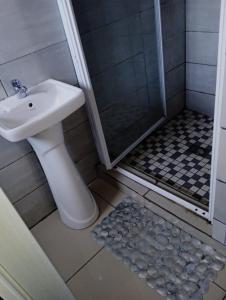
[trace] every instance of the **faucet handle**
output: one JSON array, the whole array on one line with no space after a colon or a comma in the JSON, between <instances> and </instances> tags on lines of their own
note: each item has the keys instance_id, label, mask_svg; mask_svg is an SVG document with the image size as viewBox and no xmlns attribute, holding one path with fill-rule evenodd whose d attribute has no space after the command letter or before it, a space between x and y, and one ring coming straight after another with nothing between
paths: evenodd
<instances>
[{"instance_id":1,"label":"faucet handle","mask_svg":"<svg viewBox=\"0 0 226 300\"><path fill-rule=\"evenodd\" d=\"M22 85L21 81L17 79L13 79L12 81L11 79L11 83L13 87L16 91L19 91L21 89Z\"/></svg>"},{"instance_id":2,"label":"faucet handle","mask_svg":"<svg viewBox=\"0 0 226 300\"><path fill-rule=\"evenodd\" d=\"M18 94L18 97L21 98L25 98L27 95L27 91L28 91L27 87L23 85L21 81L17 79L13 79L12 81L11 79L11 83L14 89Z\"/></svg>"}]
</instances>

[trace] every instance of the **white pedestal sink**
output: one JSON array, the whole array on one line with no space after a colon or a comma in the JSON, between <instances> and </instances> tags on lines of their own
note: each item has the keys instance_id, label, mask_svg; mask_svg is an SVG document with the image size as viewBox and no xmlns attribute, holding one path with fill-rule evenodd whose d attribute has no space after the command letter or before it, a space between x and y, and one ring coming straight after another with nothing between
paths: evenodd
<instances>
[{"instance_id":1,"label":"white pedestal sink","mask_svg":"<svg viewBox=\"0 0 226 300\"><path fill-rule=\"evenodd\" d=\"M71 159L65 147L61 121L84 104L84 95L81 89L50 79L38 85L30 90L28 96L22 99L18 99L17 96L10 97L5 100L0 102L0 134L9 141L15 142L27 139L31 144L39 159L45 173L59 211L62 220L65 224L74 229L81 229L89 226L98 218L98 209L92 196Z\"/></svg>"}]
</instances>

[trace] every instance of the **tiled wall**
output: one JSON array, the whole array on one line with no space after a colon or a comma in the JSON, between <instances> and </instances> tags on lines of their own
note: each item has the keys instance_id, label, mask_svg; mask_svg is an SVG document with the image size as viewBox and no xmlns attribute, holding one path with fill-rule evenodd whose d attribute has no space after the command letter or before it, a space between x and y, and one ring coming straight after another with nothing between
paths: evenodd
<instances>
[{"instance_id":1,"label":"tiled wall","mask_svg":"<svg viewBox=\"0 0 226 300\"><path fill-rule=\"evenodd\" d=\"M168 114L169 118L175 115L183 109L185 104L185 0L167 0L163 1L161 7L162 21L163 40L166 80L166 90L167 106Z\"/></svg>"},{"instance_id":2,"label":"tiled wall","mask_svg":"<svg viewBox=\"0 0 226 300\"><path fill-rule=\"evenodd\" d=\"M221 108L220 121L219 127L217 131L218 137L218 142L219 144L217 148L217 156L218 158L216 172L217 170L215 189L214 215L213 230L213 236L219 241L226 245L226 157L225 153L226 145L226 117L225 119L226 111L226 106L225 99L224 97Z\"/></svg>"},{"instance_id":3,"label":"tiled wall","mask_svg":"<svg viewBox=\"0 0 226 300\"><path fill-rule=\"evenodd\" d=\"M113 104L118 101L123 104L126 103L134 104L132 99L137 99L139 106L144 106L153 101L153 99L159 99L158 74L158 65L156 49L156 37L153 24L155 19L154 4L154 0L132 0L106 1L74 0L74 7L93 85L98 107L100 112L107 110ZM185 0L161 0L163 27L164 50L166 73L166 78L167 100L168 112L170 116L174 115L184 107L185 99ZM138 96L134 97L138 92L142 94L142 101Z\"/></svg>"},{"instance_id":4,"label":"tiled wall","mask_svg":"<svg viewBox=\"0 0 226 300\"><path fill-rule=\"evenodd\" d=\"M148 89L154 87L151 83L154 77L158 77L158 70L155 35L154 28L154 17L153 0L135 0L105 1L75 0L74 3L75 12L77 19L89 70L91 77L98 107L101 114L112 105L119 100L121 104L137 104L131 101L135 93L143 92L143 100L138 102L140 106L145 105L149 102Z\"/></svg>"},{"instance_id":5,"label":"tiled wall","mask_svg":"<svg viewBox=\"0 0 226 300\"><path fill-rule=\"evenodd\" d=\"M218 41L220 10L220 0L186 0L186 80L187 96L186 103L188 107L197 111L202 112L213 117L214 111L215 94L216 84L216 67L217 63Z\"/></svg>"},{"instance_id":6,"label":"tiled wall","mask_svg":"<svg viewBox=\"0 0 226 300\"><path fill-rule=\"evenodd\" d=\"M13 91L10 85L10 80L14 78L19 78L29 87L40 82L45 79L52 78L76 85L77 81L58 9L56 0L41 0L37 1L23 0L2 0L0 14L0 99L4 99L8 95L12 95ZM31 227L56 208L42 169L36 157L29 144L25 141L18 143L11 143L0 137L0 185L4 190L12 202L27 224ZM97 158L85 110L86 109L82 108L65 120L64 125L66 144L73 160L87 182L95 178L95 166L97 162Z\"/></svg>"}]
</instances>

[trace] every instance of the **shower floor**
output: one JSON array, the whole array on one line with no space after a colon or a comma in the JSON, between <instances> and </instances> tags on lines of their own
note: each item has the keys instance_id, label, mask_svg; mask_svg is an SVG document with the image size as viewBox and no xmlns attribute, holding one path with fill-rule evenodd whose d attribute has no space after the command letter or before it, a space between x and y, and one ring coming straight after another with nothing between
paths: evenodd
<instances>
[{"instance_id":1,"label":"shower floor","mask_svg":"<svg viewBox=\"0 0 226 300\"><path fill-rule=\"evenodd\" d=\"M195 201L205 206L208 206L209 200L210 179L211 161L213 126L213 120L209 117L193 111L187 110L183 110L181 113L153 133L140 144L124 159L123 163L149 176L183 194L190 197Z\"/></svg>"}]
</instances>

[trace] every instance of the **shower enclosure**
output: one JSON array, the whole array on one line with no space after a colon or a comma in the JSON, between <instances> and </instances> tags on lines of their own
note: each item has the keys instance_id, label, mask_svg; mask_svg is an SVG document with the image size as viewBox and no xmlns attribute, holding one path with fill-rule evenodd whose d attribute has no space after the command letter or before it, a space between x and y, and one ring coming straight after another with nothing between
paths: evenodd
<instances>
[{"instance_id":1,"label":"shower enclosure","mask_svg":"<svg viewBox=\"0 0 226 300\"><path fill-rule=\"evenodd\" d=\"M178 179L177 184L189 180L190 187L195 191L202 193L209 191L210 163L212 144L212 119L214 111L220 6L220 1L208 1L208 5L203 6L203 1L187 0L111 0L107 1L75 0L59 2L60 10L71 16L71 20L63 20L77 74L80 87L85 90L87 98L87 106L100 158L107 169L111 169L121 161L125 164L134 153L138 153L141 164L146 165L160 157L158 164L168 164L161 156L165 154L168 148L159 152L162 143L167 143L164 128L169 127L166 131L169 136L181 135L182 139L174 145L175 149L169 149L178 161L186 156L187 160L196 159L183 169L178 166L178 173L171 177ZM200 215L210 220L212 219L208 206L208 198L205 204L192 201L192 194L183 196L183 186L179 188L182 193L172 192L158 183L158 176L149 182L134 167L132 173L121 166L117 167L119 171ZM186 168L194 164L204 164L201 171L191 167L193 173L192 178L184 180L176 177L186 173ZM182 149L181 144L187 143L183 130L189 134L189 144ZM198 143L190 132L195 129L199 138ZM185 151L180 158L176 157L175 152ZM205 162L209 164L206 168L207 176L204 171ZM152 143L157 133L157 143ZM77 22L72 22L74 13ZM204 137L203 128L208 130ZM175 132L169 134L169 128ZM165 176L171 176L169 171ZM182 121L184 128L180 128ZM137 161L131 163L136 166ZM158 150L152 152L154 147Z\"/></svg>"},{"instance_id":2,"label":"shower enclosure","mask_svg":"<svg viewBox=\"0 0 226 300\"><path fill-rule=\"evenodd\" d=\"M104 138L102 142L106 144L107 154L101 158L107 168L111 168L136 145L165 119L166 113L164 70L162 36L159 1L140 2L140 1L83 1L73 1L77 21L94 93Z\"/></svg>"}]
</instances>

